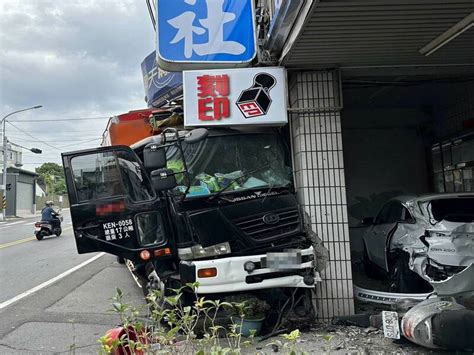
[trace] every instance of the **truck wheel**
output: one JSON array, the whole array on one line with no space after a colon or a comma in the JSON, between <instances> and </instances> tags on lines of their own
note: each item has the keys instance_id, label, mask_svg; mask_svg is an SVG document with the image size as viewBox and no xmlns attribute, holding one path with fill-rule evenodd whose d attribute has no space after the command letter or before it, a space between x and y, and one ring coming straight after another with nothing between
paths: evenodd
<instances>
[{"instance_id":1,"label":"truck wheel","mask_svg":"<svg viewBox=\"0 0 474 355\"><path fill-rule=\"evenodd\" d=\"M420 286L420 281L424 281L416 273L409 269L408 262L409 262L408 257L404 255L401 255L395 259L390 269L390 291L397 293L415 293L419 290Z\"/></svg>"}]
</instances>

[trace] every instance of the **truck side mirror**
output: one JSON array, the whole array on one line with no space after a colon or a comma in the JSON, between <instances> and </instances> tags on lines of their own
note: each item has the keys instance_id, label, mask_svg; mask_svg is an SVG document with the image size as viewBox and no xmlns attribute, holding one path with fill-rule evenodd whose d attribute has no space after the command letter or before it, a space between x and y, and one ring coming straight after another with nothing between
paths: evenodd
<instances>
[{"instance_id":1,"label":"truck side mirror","mask_svg":"<svg viewBox=\"0 0 474 355\"><path fill-rule=\"evenodd\" d=\"M170 190L176 187L177 183L176 178L174 173L171 169L161 168L163 169L158 169L151 172L151 178L153 187L157 191L161 191Z\"/></svg>"},{"instance_id":2,"label":"truck side mirror","mask_svg":"<svg viewBox=\"0 0 474 355\"><path fill-rule=\"evenodd\" d=\"M164 148L155 143L151 143L146 145L143 151L143 160L145 168L149 171L153 171L153 170L165 168L167 163L166 158L166 153Z\"/></svg>"},{"instance_id":3,"label":"truck side mirror","mask_svg":"<svg viewBox=\"0 0 474 355\"><path fill-rule=\"evenodd\" d=\"M185 135L184 141L189 144L191 144L199 142L207 138L208 134L208 130L204 128L197 128L199 129L194 129Z\"/></svg>"}]
</instances>

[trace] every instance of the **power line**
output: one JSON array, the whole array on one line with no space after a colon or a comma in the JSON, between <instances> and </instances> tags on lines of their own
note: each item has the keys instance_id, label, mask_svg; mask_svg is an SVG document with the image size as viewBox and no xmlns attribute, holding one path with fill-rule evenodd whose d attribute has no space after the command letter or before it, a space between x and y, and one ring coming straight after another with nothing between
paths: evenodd
<instances>
[{"instance_id":1,"label":"power line","mask_svg":"<svg viewBox=\"0 0 474 355\"><path fill-rule=\"evenodd\" d=\"M86 142L94 140L102 139L102 137L95 137L90 139L80 140L76 141L76 143ZM33 140L28 140L14 137L13 139L17 140L21 140L23 142L41 142L41 141L37 139ZM63 140L58 140L54 139L55 144L56 143L61 142L71 142L71 139ZM9 135L8 137L10 137Z\"/></svg>"},{"instance_id":2,"label":"power line","mask_svg":"<svg viewBox=\"0 0 474 355\"><path fill-rule=\"evenodd\" d=\"M23 142L42 142L38 140L28 140L14 137L13 139L17 140L21 140ZM101 137L95 137L88 140L83 140L77 141L77 143L90 141L91 140L95 140L103 138ZM58 140L54 139L55 144L56 143L61 142L71 142L71 139L63 140Z\"/></svg>"},{"instance_id":3,"label":"power line","mask_svg":"<svg viewBox=\"0 0 474 355\"><path fill-rule=\"evenodd\" d=\"M5 121L9 124L18 130L24 133L30 137L34 139L37 138L33 136L26 131L23 130L16 126L12 123L9 121ZM40 140L37 140L40 142L54 149L59 150L61 150L60 149L45 142Z\"/></svg>"},{"instance_id":4,"label":"power line","mask_svg":"<svg viewBox=\"0 0 474 355\"><path fill-rule=\"evenodd\" d=\"M75 121L94 120L99 120L108 119L111 117L102 116L104 117L93 117L73 118L66 118L50 119L46 119L38 120L40 119L22 120L15 120L15 122L48 122L67 121Z\"/></svg>"},{"instance_id":5,"label":"power line","mask_svg":"<svg viewBox=\"0 0 474 355\"><path fill-rule=\"evenodd\" d=\"M99 139L102 139L102 137L98 137L100 138L95 138L90 140L77 142L75 143L59 147L62 148L63 148L75 145L79 145L90 142L95 141Z\"/></svg>"}]
</instances>

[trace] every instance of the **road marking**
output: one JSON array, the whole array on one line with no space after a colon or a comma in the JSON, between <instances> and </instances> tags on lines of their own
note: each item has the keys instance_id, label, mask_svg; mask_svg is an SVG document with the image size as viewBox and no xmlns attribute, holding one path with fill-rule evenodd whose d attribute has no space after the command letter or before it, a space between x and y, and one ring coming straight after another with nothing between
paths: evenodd
<instances>
[{"instance_id":1,"label":"road marking","mask_svg":"<svg viewBox=\"0 0 474 355\"><path fill-rule=\"evenodd\" d=\"M26 238L9 242L8 243L0 244L0 249L1 249L13 246L27 242L31 241L36 239L36 237L30 237ZM64 232L73 228L72 227L68 227L62 230Z\"/></svg>"},{"instance_id":2,"label":"road marking","mask_svg":"<svg viewBox=\"0 0 474 355\"><path fill-rule=\"evenodd\" d=\"M32 225L33 227L34 223L30 222L27 222L21 225Z\"/></svg>"},{"instance_id":3,"label":"road marking","mask_svg":"<svg viewBox=\"0 0 474 355\"><path fill-rule=\"evenodd\" d=\"M28 237L30 238L26 238L2 244L0 244L0 249L1 249L13 246L19 244L34 240L37 237Z\"/></svg>"},{"instance_id":4,"label":"road marking","mask_svg":"<svg viewBox=\"0 0 474 355\"><path fill-rule=\"evenodd\" d=\"M102 252L99 254L70 269L51 279L16 296L0 304L0 310L7 307L12 304L32 294L33 294L42 289L69 275L85 266L91 263L106 254Z\"/></svg>"},{"instance_id":5,"label":"road marking","mask_svg":"<svg viewBox=\"0 0 474 355\"><path fill-rule=\"evenodd\" d=\"M5 225L0 226L4 228L8 227L18 224L25 222L23 221L18 221L16 222L8 223Z\"/></svg>"}]
</instances>

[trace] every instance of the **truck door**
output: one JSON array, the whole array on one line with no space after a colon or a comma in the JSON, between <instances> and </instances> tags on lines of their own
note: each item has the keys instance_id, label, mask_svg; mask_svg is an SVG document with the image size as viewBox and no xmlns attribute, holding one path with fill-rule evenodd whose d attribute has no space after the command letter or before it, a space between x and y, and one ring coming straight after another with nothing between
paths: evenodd
<instances>
[{"instance_id":1,"label":"truck door","mask_svg":"<svg viewBox=\"0 0 474 355\"><path fill-rule=\"evenodd\" d=\"M172 254L172 246L167 232L171 231L166 213L163 213L162 203L155 192L143 166L136 154L127 146L114 146L82 151L63 153L62 157L66 180L75 239L78 253L86 253L102 251L132 260L144 260L143 255L147 256L157 255L166 257Z\"/></svg>"}]
</instances>

